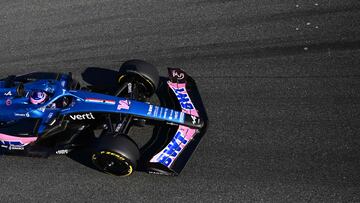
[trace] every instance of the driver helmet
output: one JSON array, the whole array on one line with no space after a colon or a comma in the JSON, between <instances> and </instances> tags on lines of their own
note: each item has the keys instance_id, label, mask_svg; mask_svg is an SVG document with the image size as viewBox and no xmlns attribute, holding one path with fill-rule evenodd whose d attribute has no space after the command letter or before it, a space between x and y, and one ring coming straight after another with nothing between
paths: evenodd
<instances>
[{"instance_id":1,"label":"driver helmet","mask_svg":"<svg viewBox=\"0 0 360 203\"><path fill-rule=\"evenodd\" d=\"M41 104L45 102L47 100L48 96L46 92L44 91L35 91L31 94L30 98L30 102L33 104Z\"/></svg>"}]
</instances>

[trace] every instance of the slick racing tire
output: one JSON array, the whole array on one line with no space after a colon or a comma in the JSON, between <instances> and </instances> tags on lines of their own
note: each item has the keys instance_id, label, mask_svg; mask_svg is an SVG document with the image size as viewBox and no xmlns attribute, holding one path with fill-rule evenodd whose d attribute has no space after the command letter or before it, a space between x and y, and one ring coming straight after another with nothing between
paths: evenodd
<instances>
[{"instance_id":1,"label":"slick racing tire","mask_svg":"<svg viewBox=\"0 0 360 203\"><path fill-rule=\"evenodd\" d=\"M93 164L101 171L105 173L110 174L117 176L127 176L131 175L136 168L137 162L140 158L140 154L139 150L137 146L130 138L125 135L121 135L116 137L109 135L103 135L96 144L92 159Z\"/></svg>"},{"instance_id":2,"label":"slick racing tire","mask_svg":"<svg viewBox=\"0 0 360 203\"><path fill-rule=\"evenodd\" d=\"M151 64L141 60L133 59L135 60L131 60L124 62L120 68L119 73L118 83L122 84L125 82L134 81L141 86L139 88L145 96L150 97L156 92L159 82L159 73L157 69Z\"/></svg>"}]
</instances>

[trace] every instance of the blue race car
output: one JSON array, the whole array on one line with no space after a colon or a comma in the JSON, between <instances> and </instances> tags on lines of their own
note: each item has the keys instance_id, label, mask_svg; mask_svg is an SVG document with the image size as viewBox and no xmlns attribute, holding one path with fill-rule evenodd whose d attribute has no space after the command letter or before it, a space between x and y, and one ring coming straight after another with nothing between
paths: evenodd
<instances>
[{"instance_id":1,"label":"blue race car","mask_svg":"<svg viewBox=\"0 0 360 203\"><path fill-rule=\"evenodd\" d=\"M207 124L207 116L194 81L183 70L175 68L169 68L169 77L165 79L160 77L155 67L148 63L140 60L131 60L124 63L116 74L117 84L113 91L98 91L93 87L81 87L79 83L73 79L71 73L67 74L38 72L17 76L10 76L0 81L0 148L2 154L19 155L37 157L47 157L52 154L68 154L83 149L89 149L92 162L96 168L103 172L120 176L130 175L134 170L145 171L151 173L169 175L178 175L183 168L205 132ZM131 127L142 127L147 125L154 126L152 138L141 149L128 135ZM150 104L150 98L154 95L158 96L160 104Z\"/></svg>"}]
</instances>

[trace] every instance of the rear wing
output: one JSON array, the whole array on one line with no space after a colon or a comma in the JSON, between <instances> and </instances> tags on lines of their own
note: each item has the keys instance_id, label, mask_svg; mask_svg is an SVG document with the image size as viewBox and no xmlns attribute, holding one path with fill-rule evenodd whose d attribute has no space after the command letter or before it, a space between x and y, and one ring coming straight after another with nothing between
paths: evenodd
<instances>
[{"instance_id":1,"label":"rear wing","mask_svg":"<svg viewBox=\"0 0 360 203\"><path fill-rule=\"evenodd\" d=\"M145 150L145 170L150 173L169 175L178 175L182 170L195 150L206 130L208 122L208 118L195 82L194 80L181 69L175 68L168 68L169 78L163 80L160 86L158 94L162 105L192 115L195 123L198 116L205 123L200 127L190 127L182 125L171 126L167 125L160 126L155 129L155 136L150 145L149 150Z\"/></svg>"}]
</instances>

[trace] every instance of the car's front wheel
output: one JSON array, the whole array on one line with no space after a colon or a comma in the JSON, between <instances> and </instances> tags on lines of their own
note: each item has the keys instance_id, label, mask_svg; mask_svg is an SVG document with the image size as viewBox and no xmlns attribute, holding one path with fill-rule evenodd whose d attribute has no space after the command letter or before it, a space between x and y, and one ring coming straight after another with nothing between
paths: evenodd
<instances>
[{"instance_id":1,"label":"car's front wheel","mask_svg":"<svg viewBox=\"0 0 360 203\"><path fill-rule=\"evenodd\" d=\"M120 68L119 73L118 83L119 81L120 86L127 83L131 83L137 85L137 90L138 90L144 95L147 97L151 97L156 91L159 83L159 74L157 69L151 64L141 60L133 59L135 60L131 60L124 62Z\"/></svg>"},{"instance_id":2,"label":"car's front wheel","mask_svg":"<svg viewBox=\"0 0 360 203\"><path fill-rule=\"evenodd\" d=\"M130 138L125 135L122 135L115 137L107 134L102 136L96 144L94 152L92 156L92 161L95 166L101 171L110 174L118 176L127 176L131 175L136 168L137 162L140 158L140 154L139 150L137 146Z\"/></svg>"}]
</instances>

